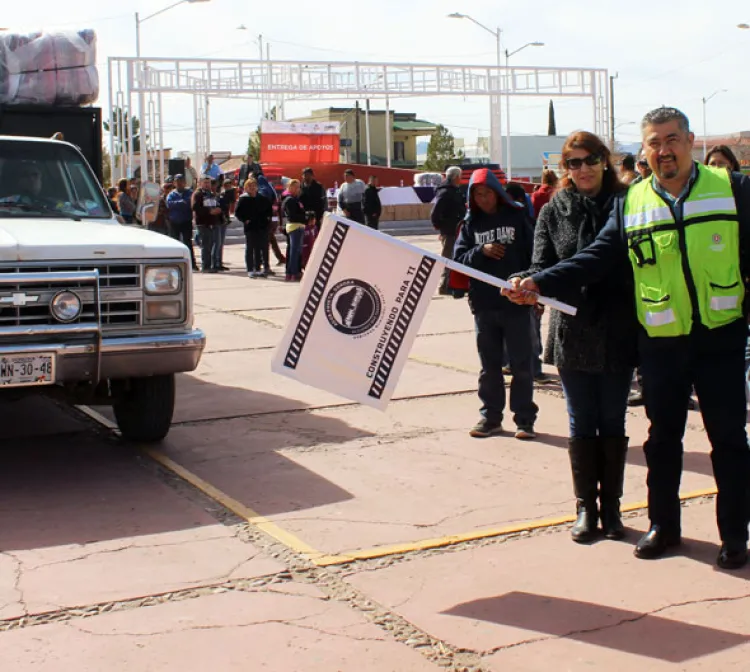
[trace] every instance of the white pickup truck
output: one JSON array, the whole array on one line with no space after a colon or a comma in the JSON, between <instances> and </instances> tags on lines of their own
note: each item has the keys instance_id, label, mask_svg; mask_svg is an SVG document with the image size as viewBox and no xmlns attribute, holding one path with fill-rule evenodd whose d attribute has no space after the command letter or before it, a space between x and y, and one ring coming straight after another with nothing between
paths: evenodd
<instances>
[{"instance_id":1,"label":"white pickup truck","mask_svg":"<svg viewBox=\"0 0 750 672\"><path fill-rule=\"evenodd\" d=\"M76 147L65 142L32 138L0 136L0 398L39 393L62 395L69 403L111 404L120 431L127 440L151 442L163 439L170 429L175 401L175 374L196 369L205 345L205 335L193 326L191 259L184 244L163 235L120 224L86 160Z\"/></svg>"}]
</instances>

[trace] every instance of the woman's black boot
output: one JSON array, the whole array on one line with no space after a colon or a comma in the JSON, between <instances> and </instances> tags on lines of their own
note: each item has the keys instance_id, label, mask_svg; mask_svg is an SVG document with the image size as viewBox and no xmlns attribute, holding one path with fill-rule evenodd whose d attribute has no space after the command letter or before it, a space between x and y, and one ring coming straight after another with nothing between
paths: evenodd
<instances>
[{"instance_id":1,"label":"woman's black boot","mask_svg":"<svg viewBox=\"0 0 750 672\"><path fill-rule=\"evenodd\" d=\"M597 464L598 438L570 438L569 443L569 453L576 501L577 519L571 529L571 538L578 543L587 543L593 541L598 535L597 486Z\"/></svg>"},{"instance_id":2,"label":"woman's black boot","mask_svg":"<svg viewBox=\"0 0 750 672\"><path fill-rule=\"evenodd\" d=\"M602 529L606 538L614 540L622 539L625 535L624 527L621 519L620 500L623 494L624 477L629 439L625 437L600 437L599 441L604 460L600 488L600 514Z\"/></svg>"}]
</instances>

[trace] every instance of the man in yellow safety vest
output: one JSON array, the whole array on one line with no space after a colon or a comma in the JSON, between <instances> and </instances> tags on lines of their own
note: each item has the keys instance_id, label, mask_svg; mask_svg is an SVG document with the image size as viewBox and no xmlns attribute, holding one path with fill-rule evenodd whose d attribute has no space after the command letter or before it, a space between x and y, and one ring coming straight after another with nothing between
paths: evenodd
<instances>
[{"instance_id":1,"label":"man in yellow safety vest","mask_svg":"<svg viewBox=\"0 0 750 672\"><path fill-rule=\"evenodd\" d=\"M640 326L639 347L646 412L651 424L645 447L650 528L635 547L635 556L645 559L657 558L681 543L679 488L682 468L683 438L691 389L694 385L712 450L711 457L718 490L717 519L722 544L716 563L724 569L738 569L747 563L748 520L750 516L750 450L747 439L744 358L747 333L746 282L750 252L750 178L701 165L692 159L693 137L686 116L677 109L661 107L648 113L642 121L644 152L654 175L632 186L613 210L610 220L593 243L573 257L522 281L516 280L514 290L504 292L513 302L533 303L539 293L550 295L594 282L611 272L627 273L632 278L635 312Z\"/></svg>"}]
</instances>

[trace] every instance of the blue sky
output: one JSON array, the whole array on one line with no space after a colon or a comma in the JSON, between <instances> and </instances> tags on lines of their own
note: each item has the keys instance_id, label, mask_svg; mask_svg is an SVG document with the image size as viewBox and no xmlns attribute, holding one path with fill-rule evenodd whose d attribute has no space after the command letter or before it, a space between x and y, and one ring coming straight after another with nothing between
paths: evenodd
<instances>
[{"instance_id":1,"label":"blue sky","mask_svg":"<svg viewBox=\"0 0 750 672\"><path fill-rule=\"evenodd\" d=\"M620 75L616 83L616 111L619 140L632 141L638 138L637 122L645 111L664 103L680 107L690 118L697 133L702 131L702 98L719 89L728 89L708 103L708 134L749 130L750 91L744 71L750 59L750 30L740 31L735 24L750 21L750 4L745 0L663 0L658 3L624 3L620 0L578 0L572 3L489 0L431 0L425 3L384 0L377 2L317 2L294 0L279 3L232 0L210 0L206 3L181 6L142 25L143 55L179 57L256 57L258 47L250 40L260 33L271 43L272 59L337 60L492 64L495 60L495 38L468 21L445 18L449 12L460 11L491 27L502 28L504 46L511 50L530 41L542 41L547 46L527 49L513 58L516 65L599 67ZM135 55L134 11L149 14L171 3L159 0L97 4L82 0L34 0L32 18L24 3L5 3L0 26L13 30L64 27L92 27L98 32L98 60L103 83L99 104L106 107L106 57ZM428 98L392 100L391 109L416 112L419 116L448 126L456 136L470 141L489 132L489 103L481 99ZM212 149L243 151L249 131L257 125L260 107L255 101L215 101L212 107ZM192 149L192 99L174 96L165 100L165 142L174 149ZM542 99L512 101L513 133L546 133L548 100ZM559 134L591 126L590 102L555 99ZM330 99L288 105L287 116L301 115L316 107L354 104ZM236 30L243 23L249 31Z\"/></svg>"}]
</instances>

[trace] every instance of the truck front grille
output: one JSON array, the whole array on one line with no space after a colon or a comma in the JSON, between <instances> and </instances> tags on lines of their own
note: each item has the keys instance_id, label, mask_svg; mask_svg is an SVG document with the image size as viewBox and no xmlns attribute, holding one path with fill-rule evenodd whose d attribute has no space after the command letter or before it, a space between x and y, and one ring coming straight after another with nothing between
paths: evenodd
<instances>
[{"instance_id":1,"label":"truck front grille","mask_svg":"<svg viewBox=\"0 0 750 672\"><path fill-rule=\"evenodd\" d=\"M0 273L21 273L90 272L96 268L99 272L101 322L104 329L113 329L142 325L142 308L141 267L137 264L112 264L100 265L67 263L63 265L20 265L0 267ZM20 283L0 286L0 328L7 326L23 326L59 324L49 311L49 303L58 292L67 289L77 292L83 304L83 312L76 322L91 322L95 317L94 292L89 284L76 282L50 283L27 285ZM25 305L11 305L21 303Z\"/></svg>"}]
</instances>

